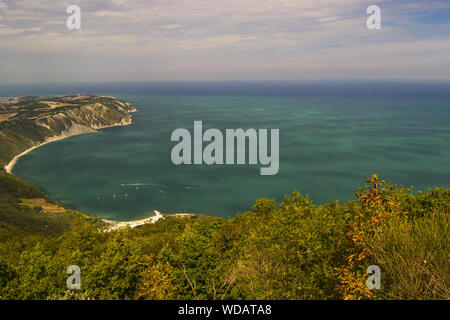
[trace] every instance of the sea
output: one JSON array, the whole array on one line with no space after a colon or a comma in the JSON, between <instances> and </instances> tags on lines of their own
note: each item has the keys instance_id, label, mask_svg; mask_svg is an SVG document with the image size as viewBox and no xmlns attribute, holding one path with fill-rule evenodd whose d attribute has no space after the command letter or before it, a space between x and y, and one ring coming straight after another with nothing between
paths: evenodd
<instances>
[{"instance_id":1,"label":"sea","mask_svg":"<svg viewBox=\"0 0 450 320\"><path fill-rule=\"evenodd\" d=\"M269 198L279 202L294 190L308 196L316 205L334 201L342 202L355 199L355 192L365 184L366 176L376 173L382 178L407 187L413 186L414 193L436 187L448 188L450 180L450 84L435 82L340 82L336 81L298 82L231 82L166 82L39 84L0 85L0 97L37 96L56 96L74 94L112 95L129 102L137 108L132 125L105 129L98 132L71 137L42 146L20 158L12 170L14 174L37 186L56 201L70 208L109 219L120 220L132 220L153 215L154 209L164 213L196 213L231 218L240 212L250 211L258 198ZM202 121L204 129L217 128L223 132L227 129L279 129L279 172L269 176L260 175L260 165L245 164L239 165L175 165L171 159L171 152L176 143L171 141L171 133L178 128L184 128L192 132L194 121Z\"/></svg>"}]
</instances>

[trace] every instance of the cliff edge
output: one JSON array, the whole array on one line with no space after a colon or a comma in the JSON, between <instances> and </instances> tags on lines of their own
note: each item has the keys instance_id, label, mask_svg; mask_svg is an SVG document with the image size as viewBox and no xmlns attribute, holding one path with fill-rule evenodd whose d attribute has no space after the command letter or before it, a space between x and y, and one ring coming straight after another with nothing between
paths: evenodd
<instances>
[{"instance_id":1,"label":"cliff edge","mask_svg":"<svg viewBox=\"0 0 450 320\"><path fill-rule=\"evenodd\" d=\"M75 135L89 132L108 127L129 125L132 121L131 113L137 110L129 103L116 98L107 96L71 95L71 96L47 98L41 97L29 97L0 99L0 167L4 167L9 172L19 156L43 144Z\"/></svg>"}]
</instances>

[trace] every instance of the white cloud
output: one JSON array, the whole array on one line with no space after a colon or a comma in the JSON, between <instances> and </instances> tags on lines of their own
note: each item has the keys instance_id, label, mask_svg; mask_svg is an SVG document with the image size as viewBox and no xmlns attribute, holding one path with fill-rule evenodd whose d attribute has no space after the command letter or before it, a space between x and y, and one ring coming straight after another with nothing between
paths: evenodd
<instances>
[{"instance_id":1,"label":"white cloud","mask_svg":"<svg viewBox=\"0 0 450 320\"><path fill-rule=\"evenodd\" d=\"M419 3L408 0L388 1L376 1L382 6L383 29L375 32L366 29L366 7L374 1L364 0L316 0L312 1L286 0L150 0L69 1L82 7L82 31L69 31L65 26L67 3L51 0L18 0L10 7L0 0L0 14L3 18L0 27L0 57L18 55L31 61L48 61L54 64L54 77L64 73L64 67L57 68L57 57L69 57L79 62L79 70L91 69L99 77L111 73L110 69L114 68L123 75L133 72L135 78L177 78L184 77L202 79L205 75L238 79L251 76L304 78L362 76L362 74L391 77L397 75L420 77L421 73L442 75L442 65L450 54L447 42L449 33L448 25L436 25L428 28L411 19L411 14L417 15L421 9L433 10L432 3L440 10L450 7L448 1L432 1ZM18 61L7 68L13 73L23 74L28 61ZM428 68L422 62L427 60Z\"/></svg>"},{"instance_id":2,"label":"white cloud","mask_svg":"<svg viewBox=\"0 0 450 320\"><path fill-rule=\"evenodd\" d=\"M41 28L39 27L27 28L19 28L21 29L16 28L12 28L0 24L0 35L17 35L22 33L33 32L37 32L41 31Z\"/></svg>"}]
</instances>

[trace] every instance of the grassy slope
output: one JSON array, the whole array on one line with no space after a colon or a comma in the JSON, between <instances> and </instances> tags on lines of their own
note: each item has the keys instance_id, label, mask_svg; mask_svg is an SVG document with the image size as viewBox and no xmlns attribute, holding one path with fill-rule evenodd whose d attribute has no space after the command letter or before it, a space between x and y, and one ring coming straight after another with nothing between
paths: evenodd
<instances>
[{"instance_id":1,"label":"grassy slope","mask_svg":"<svg viewBox=\"0 0 450 320\"><path fill-rule=\"evenodd\" d=\"M9 121L0 123L0 142L1 146L0 153L0 166L3 167L16 155L30 148L36 143L44 142L47 137L53 136L51 131L43 127L36 125L33 121L25 120L21 120L19 121Z\"/></svg>"}]
</instances>

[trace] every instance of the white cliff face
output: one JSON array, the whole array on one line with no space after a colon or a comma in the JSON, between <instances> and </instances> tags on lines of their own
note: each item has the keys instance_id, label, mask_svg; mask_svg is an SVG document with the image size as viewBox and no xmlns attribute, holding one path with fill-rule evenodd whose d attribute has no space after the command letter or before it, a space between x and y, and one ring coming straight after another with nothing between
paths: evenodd
<instances>
[{"instance_id":1,"label":"white cliff face","mask_svg":"<svg viewBox=\"0 0 450 320\"><path fill-rule=\"evenodd\" d=\"M59 113L45 116L36 119L36 124L46 128L56 133L56 135L63 134L67 131L74 131L79 130L78 134L85 132L90 132L94 130L116 126L123 126L131 124L132 122L131 112L136 112L136 109L128 103L117 101L114 106L106 106L101 103L96 103L69 108Z\"/></svg>"},{"instance_id":2,"label":"white cliff face","mask_svg":"<svg viewBox=\"0 0 450 320\"><path fill-rule=\"evenodd\" d=\"M56 138L64 138L72 136L87 133L93 132L97 131L92 128L82 125L75 123L74 123L69 127L68 127L59 134L59 135L53 137Z\"/></svg>"}]
</instances>

